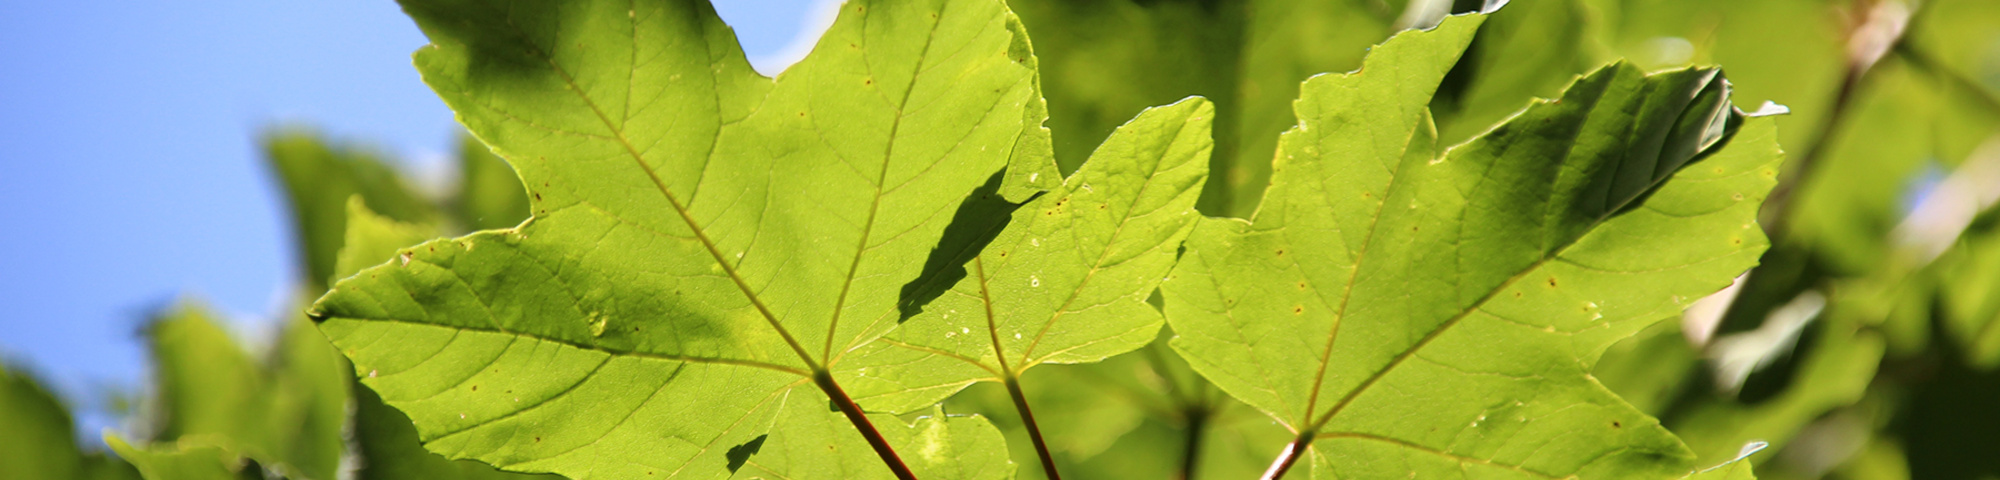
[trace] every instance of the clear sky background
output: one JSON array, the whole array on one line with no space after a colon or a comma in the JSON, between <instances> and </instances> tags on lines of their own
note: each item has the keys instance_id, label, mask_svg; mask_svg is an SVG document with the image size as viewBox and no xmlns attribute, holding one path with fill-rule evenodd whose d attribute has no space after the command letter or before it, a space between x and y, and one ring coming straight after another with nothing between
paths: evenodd
<instances>
[{"instance_id":1,"label":"clear sky background","mask_svg":"<svg viewBox=\"0 0 2000 480\"><path fill-rule=\"evenodd\" d=\"M228 314L246 338L263 337L295 288L295 252L286 205L255 144L261 132L278 125L313 127L340 140L370 145L402 161L405 170L438 174L454 144L457 127L448 108L422 84L409 56L427 41L391 0L77 1L0 0L0 253L0 361L34 372L78 405L85 433L109 423L98 402L105 390L141 388L147 375L145 353L136 333L148 313L183 297L198 299ZM719 14L735 28L750 59L768 74L804 55L837 4L830 0L717 0Z\"/></svg>"}]
</instances>

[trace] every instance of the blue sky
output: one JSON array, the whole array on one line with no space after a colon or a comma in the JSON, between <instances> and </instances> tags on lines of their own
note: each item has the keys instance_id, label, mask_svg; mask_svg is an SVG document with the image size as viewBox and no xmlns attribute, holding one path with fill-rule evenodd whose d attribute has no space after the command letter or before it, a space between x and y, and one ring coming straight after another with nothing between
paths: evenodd
<instances>
[{"instance_id":1,"label":"blue sky","mask_svg":"<svg viewBox=\"0 0 2000 480\"><path fill-rule=\"evenodd\" d=\"M104 388L141 386L146 376L145 353L135 334L146 312L186 295L228 312L244 335L256 338L287 303L296 276L286 208L256 149L259 132L277 125L303 125L395 155L411 170L436 172L458 129L448 109L420 82L408 55L426 41L392 1L227 0L196 2L44 2L0 0L0 100L0 253L0 359L36 372L89 411ZM763 70L803 55L832 4L825 0L720 0L717 11L736 29L747 53ZM92 433L109 419L100 413L86 415L84 430Z\"/></svg>"}]
</instances>

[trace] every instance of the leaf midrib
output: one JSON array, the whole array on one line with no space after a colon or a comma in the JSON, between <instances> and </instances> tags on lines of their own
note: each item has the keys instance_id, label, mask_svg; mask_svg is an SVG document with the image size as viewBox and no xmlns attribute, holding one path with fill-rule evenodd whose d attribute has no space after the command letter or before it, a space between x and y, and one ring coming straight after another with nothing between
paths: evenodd
<instances>
[{"instance_id":1,"label":"leaf midrib","mask_svg":"<svg viewBox=\"0 0 2000 480\"><path fill-rule=\"evenodd\" d=\"M612 134L611 138L621 146L685 223L714 261L726 274L763 317L812 371L823 369L781 323L720 251L683 204L668 188L663 181L628 139L622 126L613 122L590 96L584 93L573 77L537 44L531 41L524 41L535 55L543 59L553 72L561 77L566 87L577 96ZM632 15L631 20L636 40L637 18ZM714 78L715 70L710 68L711 81L719 83L719 79ZM721 111L720 98L715 98L716 110ZM513 25L511 16L509 22L519 36L519 27ZM704 45L708 43L707 36L702 36ZM631 88L628 84L627 96L631 96Z\"/></svg>"},{"instance_id":2,"label":"leaf midrib","mask_svg":"<svg viewBox=\"0 0 2000 480\"><path fill-rule=\"evenodd\" d=\"M887 136L888 140L882 158L882 163L873 186L870 209L848 270L832 312L822 351L822 358L832 360L832 348L844 306L863 256L869 248L869 242L884 192L883 188L898 139L898 135L911 94L917 89L918 79L925 70L923 64L934 41L938 25L943 22L940 18L933 21L924 39L924 45L915 59L910 81L897 104L895 117ZM862 16L864 33L870 16ZM869 50L863 48L860 53L865 57Z\"/></svg>"},{"instance_id":3,"label":"leaf midrib","mask_svg":"<svg viewBox=\"0 0 2000 480\"><path fill-rule=\"evenodd\" d=\"M1310 418L1317 402L1340 329L1345 320L1353 289L1378 229L1379 221L1389 201L1400 186L1406 183L1397 181L1405 162L1401 157L1407 157L1411 141L1422 127L1422 118L1428 114L1420 115L1403 140L1403 147L1394 168L1389 172L1390 183L1384 190L1374 212L1369 218L1367 233L1355 256L1348 280L1344 284L1340 303L1336 309L1333 324L1329 329L1328 339L1322 352L1303 418ZM1325 189L1321 187L1321 199L1326 200ZM1323 170L1326 165L1322 162L1314 163ZM1310 428L1316 429L1319 425L1315 421ZM1292 261L1297 265L1296 254ZM1318 139L1326 139L1325 134ZM1427 106L1423 112L1429 112Z\"/></svg>"},{"instance_id":4,"label":"leaf midrib","mask_svg":"<svg viewBox=\"0 0 2000 480\"><path fill-rule=\"evenodd\" d=\"M1020 371L1008 371L1009 375L1017 377L1028 368L1038 363L1031 363L1033 352L1056 322L1066 313L1097 273L1105 269L1104 262L1115 247L1124 227L1132 223L1132 212L1144 198L1145 192L1154 184L1163 162L1192 115L1173 123L1173 134L1164 136L1168 141L1147 173L1146 178L1127 207L1121 220L1107 238L1098 258L1093 262L1091 268L1060 307L1046 320L1033 341L1023 350ZM989 328L994 334L997 354L999 341L996 327L992 327L989 298ZM981 282L983 291L986 279L982 269Z\"/></svg>"}]
</instances>

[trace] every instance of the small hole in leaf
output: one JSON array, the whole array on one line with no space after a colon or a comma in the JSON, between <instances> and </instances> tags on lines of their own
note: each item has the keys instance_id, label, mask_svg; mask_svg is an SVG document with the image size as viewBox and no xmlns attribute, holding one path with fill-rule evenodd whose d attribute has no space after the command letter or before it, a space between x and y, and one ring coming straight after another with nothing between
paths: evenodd
<instances>
[{"instance_id":1,"label":"small hole in leaf","mask_svg":"<svg viewBox=\"0 0 2000 480\"><path fill-rule=\"evenodd\" d=\"M1558 283L1555 277L1548 277L1547 284L1552 288L1558 287Z\"/></svg>"},{"instance_id":2,"label":"small hole in leaf","mask_svg":"<svg viewBox=\"0 0 2000 480\"><path fill-rule=\"evenodd\" d=\"M1611 425L1615 428L1622 428L1622 424L1618 421L1613 421Z\"/></svg>"},{"instance_id":3,"label":"small hole in leaf","mask_svg":"<svg viewBox=\"0 0 2000 480\"><path fill-rule=\"evenodd\" d=\"M1292 312L1296 315L1302 315L1304 310L1302 306L1295 305Z\"/></svg>"}]
</instances>

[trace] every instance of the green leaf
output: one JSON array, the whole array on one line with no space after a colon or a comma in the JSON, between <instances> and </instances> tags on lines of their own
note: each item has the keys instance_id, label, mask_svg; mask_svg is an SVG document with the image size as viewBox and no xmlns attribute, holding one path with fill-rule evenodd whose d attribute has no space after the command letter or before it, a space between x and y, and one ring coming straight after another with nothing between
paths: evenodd
<instances>
[{"instance_id":1,"label":"green leaf","mask_svg":"<svg viewBox=\"0 0 2000 480\"><path fill-rule=\"evenodd\" d=\"M81 450L73 433L74 426L70 414L60 401L25 372L12 370L0 363L0 432L6 432L7 439L0 443L0 478L24 480L110 480L139 478L132 467L100 453L89 453Z\"/></svg>"},{"instance_id":2,"label":"green leaf","mask_svg":"<svg viewBox=\"0 0 2000 480\"><path fill-rule=\"evenodd\" d=\"M1950 333L1966 363L1989 370L2000 366L2000 213L1989 213L1982 228L1966 233L1956 246L1937 262L1939 319L1944 331Z\"/></svg>"},{"instance_id":3,"label":"green leaf","mask_svg":"<svg viewBox=\"0 0 2000 480\"><path fill-rule=\"evenodd\" d=\"M1755 404L1726 398L1703 398L1681 408L1686 409L1668 420L1668 425L1704 461L1727 460L1745 442L1762 441L1774 446L1767 453L1774 453L1786 447L1804 427L1833 410L1855 404L1862 399L1883 358L1885 345L1881 335L1862 329L1853 322L1835 315L1820 319L1811 351L1799 354L1799 367L1784 390Z\"/></svg>"},{"instance_id":4,"label":"green leaf","mask_svg":"<svg viewBox=\"0 0 2000 480\"><path fill-rule=\"evenodd\" d=\"M225 439L207 435L185 439L170 446L160 445L134 446L116 434L107 433L105 438L108 445L121 457L131 462L146 480L245 480L261 478L261 472L231 448L218 445L230 442Z\"/></svg>"},{"instance_id":5,"label":"green leaf","mask_svg":"<svg viewBox=\"0 0 2000 480\"><path fill-rule=\"evenodd\" d=\"M1753 216L1775 177L1780 156L1769 120L1730 114L1726 84L1714 69L1686 69L1646 75L1630 65L1614 64L1575 81L1558 101L1541 101L1487 134L1440 153L1425 105L1482 18L1452 17L1430 32L1406 32L1375 48L1358 74L1315 77L1304 86L1297 107L1301 124L1283 137L1275 177L1254 220L1204 219L1186 241L1186 253L1164 285L1167 318L1179 335L1172 344L1197 371L1236 398L1261 409L1309 441L1315 476L1375 478L1457 475L1465 469L1499 475L1666 478L1693 472L1692 454L1655 421L1622 401L1587 375L1607 347L1717 289L1754 263L1766 244Z\"/></svg>"},{"instance_id":6,"label":"green leaf","mask_svg":"<svg viewBox=\"0 0 2000 480\"><path fill-rule=\"evenodd\" d=\"M1264 415L1230 398L1202 380L1159 341L1141 350L1090 364L1045 366L1021 378L1022 387L1064 478L1253 478L1265 469L1272 453L1288 442L1291 436ZM1034 462L1034 449L1008 392L999 385L981 384L949 399L945 408L986 413L1009 437L1021 462ZM1184 474L1190 452L1194 455L1193 472ZM1022 478L1040 478L1038 469L1029 469ZM1190 447L1190 435L1200 436Z\"/></svg>"},{"instance_id":7,"label":"green leaf","mask_svg":"<svg viewBox=\"0 0 2000 480\"><path fill-rule=\"evenodd\" d=\"M201 444L222 446L294 478L335 479L343 447L342 430L346 422L347 387L339 357L311 325L300 319L286 323L271 351L271 360L261 362L251 357L202 306L189 302L171 308L146 329L156 368L156 379L162 411L154 441L199 438Z\"/></svg>"},{"instance_id":8,"label":"green leaf","mask_svg":"<svg viewBox=\"0 0 2000 480\"><path fill-rule=\"evenodd\" d=\"M960 204L1011 163L1002 193L1021 199L1028 188L1061 180L1040 172L1049 162L1030 50L1018 24L998 1L849 2L811 55L773 81L751 72L727 27L700 1L522 3L412 0L403 5L434 43L416 54L417 68L469 129L518 170L529 191L534 216L521 226L419 245L338 284L312 308L323 330L352 361L363 382L411 418L427 448L451 458L474 458L509 470L558 473L576 478L717 477L764 454L731 461L729 451L763 437L760 452L782 445L839 445L862 440L856 430L791 429L801 416L839 424L827 402L846 397L830 375L853 349L866 346L898 324L898 289L914 280ZM916 446L898 446L911 467L927 468ZM986 475L1004 468L964 463L955 472ZM844 448L844 455L874 463L870 449ZM950 478L954 471L924 471L925 478Z\"/></svg>"},{"instance_id":9,"label":"green leaf","mask_svg":"<svg viewBox=\"0 0 2000 480\"><path fill-rule=\"evenodd\" d=\"M299 254L312 291L321 291L334 279L335 263L345 232L345 209L350 197L359 195L371 210L406 222L430 222L436 215L434 208L404 181L399 174L376 156L357 148L330 144L318 136L304 131L288 130L268 134L264 140L266 156L289 197L296 234L302 248Z\"/></svg>"},{"instance_id":10,"label":"green leaf","mask_svg":"<svg viewBox=\"0 0 2000 480\"><path fill-rule=\"evenodd\" d=\"M1658 417L1670 407L1689 387L1691 374L1702 368L1701 352L1685 338L1678 321L1667 321L1659 323L1615 344L1604 353L1591 373L1601 384L1640 411Z\"/></svg>"},{"instance_id":11,"label":"green leaf","mask_svg":"<svg viewBox=\"0 0 2000 480\"><path fill-rule=\"evenodd\" d=\"M1386 37L1405 2L1362 0L1318 1L1266 0L1221 2L1202 0L1110 0L1106 1L1010 0L1040 48L1056 156L1067 172L1075 169L1117 127L1143 109L1198 94L1215 102L1215 149L1210 161L1212 176L1199 200L1201 209L1212 215L1248 215L1268 178L1277 135L1293 123L1289 107L1304 79L1323 72L1352 70L1368 47Z\"/></svg>"},{"instance_id":12,"label":"green leaf","mask_svg":"<svg viewBox=\"0 0 2000 480\"><path fill-rule=\"evenodd\" d=\"M422 448L417 434L408 417L385 404L373 391L357 385L354 390L353 436L359 457L355 477L360 480L395 480L418 479L453 480L561 480L558 476L525 474L499 471L488 465L468 460L452 461Z\"/></svg>"},{"instance_id":13,"label":"green leaf","mask_svg":"<svg viewBox=\"0 0 2000 480\"><path fill-rule=\"evenodd\" d=\"M826 404L794 401L785 406L779 420L785 427L730 449L729 456L735 478L812 479L883 478L881 464L869 451L870 446L852 432L853 427L844 420L827 413ZM871 415L871 421L880 428L914 470L925 478L977 479L1013 479L1015 467L1008 459L1005 439L986 419L976 416L948 416L940 409L909 423L888 415Z\"/></svg>"},{"instance_id":14,"label":"green leaf","mask_svg":"<svg viewBox=\"0 0 2000 480\"><path fill-rule=\"evenodd\" d=\"M472 230L498 229L515 226L529 216L530 200L524 185L511 166L494 154L475 138L468 135L460 137L458 154L460 177L459 192L452 205L458 223Z\"/></svg>"},{"instance_id":15,"label":"green leaf","mask_svg":"<svg viewBox=\"0 0 2000 480\"><path fill-rule=\"evenodd\" d=\"M993 235L978 248L943 249L936 268L904 288L916 297L930 299L914 312L905 304L903 325L836 377L876 408L900 412L929 406L975 381L1010 382L1042 363L1090 363L1151 344L1164 320L1146 300L1173 265L1176 250L1199 217L1192 207L1205 176L1210 142L1207 128L1214 112L1206 101L1196 98L1146 111L1112 135L1083 167L1052 190L1002 216L974 210L960 214L973 234ZM950 290L925 294L948 284Z\"/></svg>"},{"instance_id":16,"label":"green leaf","mask_svg":"<svg viewBox=\"0 0 2000 480\"><path fill-rule=\"evenodd\" d=\"M1455 145L1483 132L1527 106L1535 98L1556 97L1569 81L1599 65L1589 52L1593 45L1585 30L1573 26L1589 24L1586 9L1575 0L1538 0L1515 2L1488 15L1464 56L1447 76L1431 104L1438 128L1440 145Z\"/></svg>"},{"instance_id":17,"label":"green leaf","mask_svg":"<svg viewBox=\"0 0 2000 480\"><path fill-rule=\"evenodd\" d=\"M350 198L344 215L346 227L341 249L337 252L334 271L330 277L335 280L351 276L366 268L394 259L402 249L441 236L439 229L433 226L406 223L377 214L368 208L361 196L357 195Z\"/></svg>"},{"instance_id":18,"label":"green leaf","mask_svg":"<svg viewBox=\"0 0 2000 480\"><path fill-rule=\"evenodd\" d=\"M560 479L551 475L539 476L499 471L490 466L470 460L453 461L423 449L409 417L385 404L379 396L364 386L351 384L354 407L352 431L359 465L354 475L361 480L438 479ZM337 261L336 278L350 276L361 269L396 258L400 249L440 235L435 227L404 223L372 213L357 195L348 204L345 240ZM474 195L470 185L464 194Z\"/></svg>"}]
</instances>

